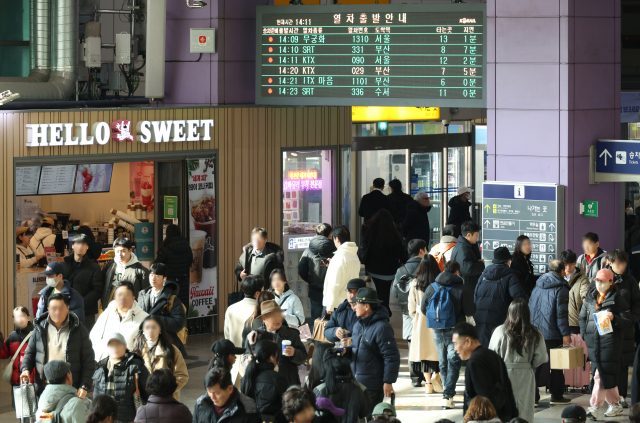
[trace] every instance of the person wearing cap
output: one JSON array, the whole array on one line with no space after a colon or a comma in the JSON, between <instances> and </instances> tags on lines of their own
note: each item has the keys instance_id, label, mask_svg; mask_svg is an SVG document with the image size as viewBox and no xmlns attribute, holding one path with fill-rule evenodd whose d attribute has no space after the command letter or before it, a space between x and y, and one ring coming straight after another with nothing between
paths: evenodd
<instances>
[{"instance_id":1,"label":"person wearing cap","mask_svg":"<svg viewBox=\"0 0 640 423\"><path fill-rule=\"evenodd\" d=\"M554 260L549 263L549 272L540 276L537 281L529 302L529 306L531 313L531 323L543 332L548 355L551 348L571 345L571 330L569 324L569 297L570 287L564 278L565 274L565 266L562 261ZM563 405L572 401L563 397L565 382L564 372L560 370L550 370L550 364L546 363L535 369L536 386L544 386L548 380L548 386L551 397L551 405ZM536 388L535 397L535 403L537 406L540 396Z\"/></svg>"},{"instance_id":2,"label":"person wearing cap","mask_svg":"<svg viewBox=\"0 0 640 423\"><path fill-rule=\"evenodd\" d=\"M245 349L248 354L253 354L253 345L258 342L263 334L270 333L275 336L275 340L283 354L278 359L279 372L286 378L288 385L300 385L300 380L298 374L298 366L304 363L308 358L306 349L300 338L300 334L298 330L283 323L284 318L282 310L275 300L266 300L261 305L261 315L256 318L261 319L263 323L260 328L249 333L245 342ZM283 348L283 341L287 341L289 345Z\"/></svg>"},{"instance_id":3,"label":"person wearing cap","mask_svg":"<svg viewBox=\"0 0 640 423\"><path fill-rule=\"evenodd\" d=\"M428 214L432 207L430 204L430 196L425 192L419 192L413 196L413 201L407 204L406 209L406 214L402 226L402 235L406 246L411 239L423 239L429 246L431 231Z\"/></svg>"},{"instance_id":4,"label":"person wearing cap","mask_svg":"<svg viewBox=\"0 0 640 423\"><path fill-rule=\"evenodd\" d=\"M235 364L245 351L243 347L236 347L234 343L227 339L215 341L210 348L214 355L210 361L209 365L209 369L216 368L225 368L231 371L232 378L236 387L241 388L241 378L239 374L239 365Z\"/></svg>"},{"instance_id":5,"label":"person wearing cap","mask_svg":"<svg viewBox=\"0 0 640 423\"><path fill-rule=\"evenodd\" d=\"M457 189L457 195L449 200L448 204L450 209L446 225L455 224L460 230L464 222L472 221L470 210L471 210L472 203L469 201L474 190L468 187L464 186Z\"/></svg>"},{"instance_id":6,"label":"person wearing cap","mask_svg":"<svg viewBox=\"0 0 640 423\"><path fill-rule=\"evenodd\" d=\"M584 408L578 405L573 404L564 408L561 414L561 423L585 423L587 417L586 412Z\"/></svg>"},{"instance_id":7,"label":"person wearing cap","mask_svg":"<svg viewBox=\"0 0 640 423\"><path fill-rule=\"evenodd\" d=\"M349 300L355 304L355 310L358 320L354 326L352 338L352 346L347 348L347 356L351 358L351 366L354 378L368 389L371 403L375 404L381 402L383 398L394 393L393 385L397 380L400 363L400 356L393 329L389 322L389 315L387 309L381 306L377 293L373 288L359 288L357 295Z\"/></svg>"},{"instance_id":8,"label":"person wearing cap","mask_svg":"<svg viewBox=\"0 0 640 423\"><path fill-rule=\"evenodd\" d=\"M50 413L54 411L58 414L62 422L67 423L85 423L89 413L88 408L90 404L87 398L82 399L77 397L77 390L73 386L73 376L71 370L71 364L61 360L52 360L44 366L44 373L48 382L38 401L38 408L35 415L38 419L45 413Z\"/></svg>"},{"instance_id":9,"label":"person wearing cap","mask_svg":"<svg viewBox=\"0 0 640 423\"><path fill-rule=\"evenodd\" d=\"M33 236L33 232L27 227L22 226L16 229L16 255L18 255L20 259L20 268L26 268L31 267L37 264L42 259L46 257L45 254L36 255L31 246L30 241Z\"/></svg>"},{"instance_id":10,"label":"person wearing cap","mask_svg":"<svg viewBox=\"0 0 640 423\"><path fill-rule=\"evenodd\" d=\"M484 347L488 347L494 329L505 322L509 306L514 299L518 298L529 299L522 287L515 271L510 267L512 256L507 247L500 247L494 250L492 264L485 269L481 275L475 288L474 301L476 305L476 311L474 318L480 342Z\"/></svg>"},{"instance_id":11,"label":"person wearing cap","mask_svg":"<svg viewBox=\"0 0 640 423\"><path fill-rule=\"evenodd\" d=\"M450 260L456 260L460 265L460 276L464 279L465 285L468 285L474 292L478 280L485 268L485 264L482 258L478 244L479 234L480 227L473 222L469 221L462 224L461 234L455 246L452 250Z\"/></svg>"},{"instance_id":12,"label":"person wearing cap","mask_svg":"<svg viewBox=\"0 0 640 423\"><path fill-rule=\"evenodd\" d=\"M389 198L384 194L385 180L381 178L374 179L372 189L370 193L363 195L358 210L358 215L362 217L365 222L369 220L381 209L385 209L392 213L393 211L393 207Z\"/></svg>"},{"instance_id":13,"label":"person wearing cap","mask_svg":"<svg viewBox=\"0 0 640 423\"><path fill-rule=\"evenodd\" d=\"M72 241L72 246L73 254L65 257L63 262L64 268L64 278L71 283L71 287L79 292L82 296L84 300L85 310L85 316L84 325L90 332L95 323L95 315L99 312L98 303L101 297L104 286L103 274L99 265L86 254L89 248L89 241L85 234L79 234L74 237Z\"/></svg>"},{"instance_id":14,"label":"person wearing cap","mask_svg":"<svg viewBox=\"0 0 640 423\"><path fill-rule=\"evenodd\" d=\"M78 291L72 288L70 282L63 277L64 267L62 263L55 261L48 264L46 268L42 273L46 276L46 287L39 292L40 297L37 308L36 317L38 317L48 310L48 301L50 296L56 293L60 293L68 298L70 311L76 314L82 324L85 319L85 311L84 300Z\"/></svg>"},{"instance_id":15,"label":"person wearing cap","mask_svg":"<svg viewBox=\"0 0 640 423\"><path fill-rule=\"evenodd\" d=\"M30 240L30 244L31 248L37 256L45 256L45 247L49 247L54 246L55 242L56 236L53 232L54 220L49 217L45 217L41 225Z\"/></svg>"},{"instance_id":16,"label":"person wearing cap","mask_svg":"<svg viewBox=\"0 0 640 423\"><path fill-rule=\"evenodd\" d=\"M108 356L99 361L93 377L94 385L93 397L103 394L111 395L118 404L118 420L122 422L133 422L137 413L134 401L134 395L137 390L144 402L149 398L146 389L149 372L145 365L143 358L127 349L126 341L122 334L114 332L105 338Z\"/></svg>"},{"instance_id":17,"label":"person wearing cap","mask_svg":"<svg viewBox=\"0 0 640 423\"><path fill-rule=\"evenodd\" d=\"M224 368L215 368L210 370L206 374L204 383L206 391L203 395L198 398L194 406L193 419L193 423L217 423L221 421L225 423L262 423L261 415L253 399L243 394L232 384L230 372Z\"/></svg>"},{"instance_id":18,"label":"person wearing cap","mask_svg":"<svg viewBox=\"0 0 640 423\"><path fill-rule=\"evenodd\" d=\"M168 369L176 379L176 388L172 394L174 399L180 400L180 391L188 382L189 376L186 364L183 357L178 348L174 345L172 339L163 327L163 323L158 316L148 316L144 321L140 327L140 334L136 337L132 351L136 354L143 358L147 370L151 373L158 369Z\"/></svg>"},{"instance_id":19,"label":"person wearing cap","mask_svg":"<svg viewBox=\"0 0 640 423\"><path fill-rule=\"evenodd\" d=\"M612 271L606 268L599 271L593 281L595 286L590 289L581 308L579 319L581 335L587 346L593 377L593 387L587 417L593 420L598 420L598 409L604 405L605 401L609 406L604 415L605 419L623 415L623 407L619 403L621 399L618 388L622 369L621 362L624 350L625 331L633 327L633 323L629 318L630 314L630 307L614 280L614 275ZM612 328L611 332L600 334L601 329ZM628 372L628 365L623 369Z\"/></svg>"},{"instance_id":20,"label":"person wearing cap","mask_svg":"<svg viewBox=\"0 0 640 423\"><path fill-rule=\"evenodd\" d=\"M366 287L366 282L360 278L350 279L346 287L347 295L347 299L343 301L331 316L330 320L325 324L324 335L329 342L337 342L345 338L350 338L353 332L353 328L358 319L355 310L355 303L349 301L356 296L359 289Z\"/></svg>"},{"instance_id":21,"label":"person wearing cap","mask_svg":"<svg viewBox=\"0 0 640 423\"><path fill-rule=\"evenodd\" d=\"M74 313L69 313L69 299L61 293L55 293L49 297L47 311L34 320L34 331L29 341L21 367L21 381L29 382L32 370L36 368L35 381L36 395L40 394L44 388L46 381L44 368L47 363L54 360L62 360L70 363L73 383L79 397L83 398L92 387L92 378L95 368L94 353L91 341L87 330Z\"/></svg>"}]
</instances>

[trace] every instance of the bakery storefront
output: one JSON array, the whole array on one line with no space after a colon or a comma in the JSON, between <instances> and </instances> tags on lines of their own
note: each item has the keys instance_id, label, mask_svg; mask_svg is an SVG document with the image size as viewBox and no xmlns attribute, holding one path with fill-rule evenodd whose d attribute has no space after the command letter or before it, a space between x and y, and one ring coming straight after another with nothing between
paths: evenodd
<instances>
[{"instance_id":1,"label":"bakery storefront","mask_svg":"<svg viewBox=\"0 0 640 423\"><path fill-rule=\"evenodd\" d=\"M137 257L147 267L153 262L168 225L177 225L189 241L194 259L180 289L188 289L189 334L209 333L221 329L222 321L215 318L225 313L227 296L236 286L233 270L252 227L262 226L272 233L276 243L282 205L281 148L350 145L350 109L334 107L292 108L221 107L217 108L152 109L117 109L89 111L0 112L0 137L4 151L2 165L5 217L0 227L4 235L1 245L4 275L0 298L5 311L21 304L33 312L45 283L41 266L70 254L73 237L88 227L96 243L103 244L97 258L101 265L113 258L112 243L115 238L125 236L133 240ZM21 226L39 227L46 218L53 219L53 245L46 247L43 258L33 265L20 266L21 246L16 244L15 229ZM8 333L11 326L10 312L0 317L0 329ZM327 134L311 139L303 134Z\"/></svg>"}]
</instances>

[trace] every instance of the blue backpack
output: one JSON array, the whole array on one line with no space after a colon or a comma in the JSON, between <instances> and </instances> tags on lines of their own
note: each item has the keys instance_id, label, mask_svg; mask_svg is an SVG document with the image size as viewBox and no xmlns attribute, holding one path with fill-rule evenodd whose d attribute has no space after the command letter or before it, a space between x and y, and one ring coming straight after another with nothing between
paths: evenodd
<instances>
[{"instance_id":1,"label":"blue backpack","mask_svg":"<svg viewBox=\"0 0 640 423\"><path fill-rule=\"evenodd\" d=\"M437 329L446 329L453 328L456 324L456 317L455 308L451 296L450 291L452 287L441 287L435 282L430 285L434 288L435 292L429 301L426 315L428 328Z\"/></svg>"}]
</instances>

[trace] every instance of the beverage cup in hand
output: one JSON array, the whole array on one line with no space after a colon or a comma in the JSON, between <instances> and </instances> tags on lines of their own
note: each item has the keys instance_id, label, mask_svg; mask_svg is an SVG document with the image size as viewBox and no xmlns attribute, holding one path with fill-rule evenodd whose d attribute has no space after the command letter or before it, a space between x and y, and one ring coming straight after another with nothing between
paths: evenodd
<instances>
[{"instance_id":1,"label":"beverage cup in hand","mask_svg":"<svg viewBox=\"0 0 640 423\"><path fill-rule=\"evenodd\" d=\"M286 352L286 348L291 346L291 341L287 340L283 340L282 343L282 354L286 356L288 356L288 354Z\"/></svg>"}]
</instances>

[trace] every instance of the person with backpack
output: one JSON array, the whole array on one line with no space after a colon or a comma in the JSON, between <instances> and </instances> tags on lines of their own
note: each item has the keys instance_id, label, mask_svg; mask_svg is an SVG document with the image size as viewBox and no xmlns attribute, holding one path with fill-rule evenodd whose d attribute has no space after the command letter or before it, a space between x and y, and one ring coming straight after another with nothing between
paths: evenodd
<instances>
[{"instance_id":1,"label":"person with backpack","mask_svg":"<svg viewBox=\"0 0 640 423\"><path fill-rule=\"evenodd\" d=\"M484 347L488 347L494 329L504 323L507 317L508 309L512 301L517 298L522 298L528 301L528 297L521 285L515 272L510 266L512 256L507 247L500 247L494 250L492 264L485 269L477 283L474 295L474 301L476 305L476 312L474 318L480 342Z\"/></svg>"},{"instance_id":2,"label":"person with backpack","mask_svg":"<svg viewBox=\"0 0 640 423\"><path fill-rule=\"evenodd\" d=\"M402 338L408 341L409 350L411 350L411 344L413 328L413 318L409 315L408 301L409 293L411 289L411 283L414 279L417 270L423 257L428 254L427 244L424 240L416 239L409 241L407 250L410 257L406 264L399 268L394 279L391 290L391 295L397 299L402 312L403 322L403 327ZM416 372L413 363L409 362L410 377L414 387L420 387L424 378L423 372Z\"/></svg>"},{"instance_id":3,"label":"person with backpack","mask_svg":"<svg viewBox=\"0 0 640 423\"><path fill-rule=\"evenodd\" d=\"M475 327L468 323L463 322L456 325L453 329L453 342L455 346L455 351L461 360L466 360L464 401L463 414L466 414L472 400L479 396L489 399L495 408L498 416L502 422L508 422L519 414L507 368L503 360L496 352L482 346L479 342Z\"/></svg>"},{"instance_id":4,"label":"person with backpack","mask_svg":"<svg viewBox=\"0 0 640 423\"><path fill-rule=\"evenodd\" d=\"M114 260L107 262L102 270L104 279L104 288L101 299L102 307L104 311L114 298L116 286L122 281L130 282L133 286L134 290L134 296L137 297L139 292L149 286L149 272L147 268L141 264L133 250L134 245L132 241L125 237L119 237L113 243L113 248L115 253Z\"/></svg>"},{"instance_id":5,"label":"person with backpack","mask_svg":"<svg viewBox=\"0 0 640 423\"><path fill-rule=\"evenodd\" d=\"M366 287L366 282L359 278L350 280L347 284L347 299L332 313L329 322L325 323L324 336L330 342L337 342L343 339L350 338L358 318L355 312L355 303L349 301L356 296L359 289Z\"/></svg>"},{"instance_id":6,"label":"person with backpack","mask_svg":"<svg viewBox=\"0 0 640 423\"><path fill-rule=\"evenodd\" d=\"M485 268L485 264L483 260L477 243L480 229L478 225L471 221L467 221L462 224L461 234L458 238L458 241L451 254L451 259L458 262L460 266L460 276L463 278L465 285L469 285L472 291L474 291L478 280Z\"/></svg>"},{"instance_id":7,"label":"person with backpack","mask_svg":"<svg viewBox=\"0 0 640 423\"><path fill-rule=\"evenodd\" d=\"M433 330L427 327L426 315L420 311L423 296L427 288L433 283L441 272L436 261L431 255L427 254L423 258L411 284L408 307L410 316L413 320L413 328L408 358L410 369L423 374L426 381L426 394L442 393L443 388L439 372L439 364L437 350L435 346ZM432 380L431 374L436 374Z\"/></svg>"},{"instance_id":8,"label":"person with backpack","mask_svg":"<svg viewBox=\"0 0 640 423\"><path fill-rule=\"evenodd\" d=\"M530 259L532 250L531 242L529 237L525 235L519 235L516 241L510 267L514 270L521 285L527 296L530 296L535 286L538 276L534 275L533 270L533 265Z\"/></svg>"},{"instance_id":9,"label":"person with backpack","mask_svg":"<svg viewBox=\"0 0 640 423\"><path fill-rule=\"evenodd\" d=\"M38 408L35 415L41 422L45 420L52 423L85 423L89 414L89 408L90 402L85 398L81 399L77 397L77 390L73 386L73 378L70 364L61 360L53 360L44 365L44 373L48 382L38 401Z\"/></svg>"},{"instance_id":10,"label":"person with backpack","mask_svg":"<svg viewBox=\"0 0 640 423\"><path fill-rule=\"evenodd\" d=\"M318 318L322 317L323 307L322 303L324 284L329 263L327 259L332 258L336 250L336 246L331 238L332 226L327 223L322 223L316 227L316 236L309 243L309 247L305 249L298 264L298 273L301 279L308 283L311 320L313 323Z\"/></svg>"},{"instance_id":11,"label":"person with backpack","mask_svg":"<svg viewBox=\"0 0 640 423\"><path fill-rule=\"evenodd\" d=\"M455 389L462 363L455 351L452 339L453 335L453 328L457 323L465 322L467 317L472 317L476 311L476 306L473 299L473 292L469 286L465 284L460 276L460 264L454 260L450 260L445 265L444 271L438 275L433 283L426 288L421 305L421 311L426 316L427 326L433 330L439 363L440 375L444 385L442 407L446 409L454 409L453 398L455 394Z\"/></svg>"},{"instance_id":12,"label":"person with backpack","mask_svg":"<svg viewBox=\"0 0 640 423\"><path fill-rule=\"evenodd\" d=\"M453 248L456 246L458 237L460 234L460 230L458 226L452 224L450 225L446 225L443 229L443 235L438 244L434 245L429 254L433 256L437 261L441 271L443 271L445 263L450 260L453 252Z\"/></svg>"}]
</instances>

